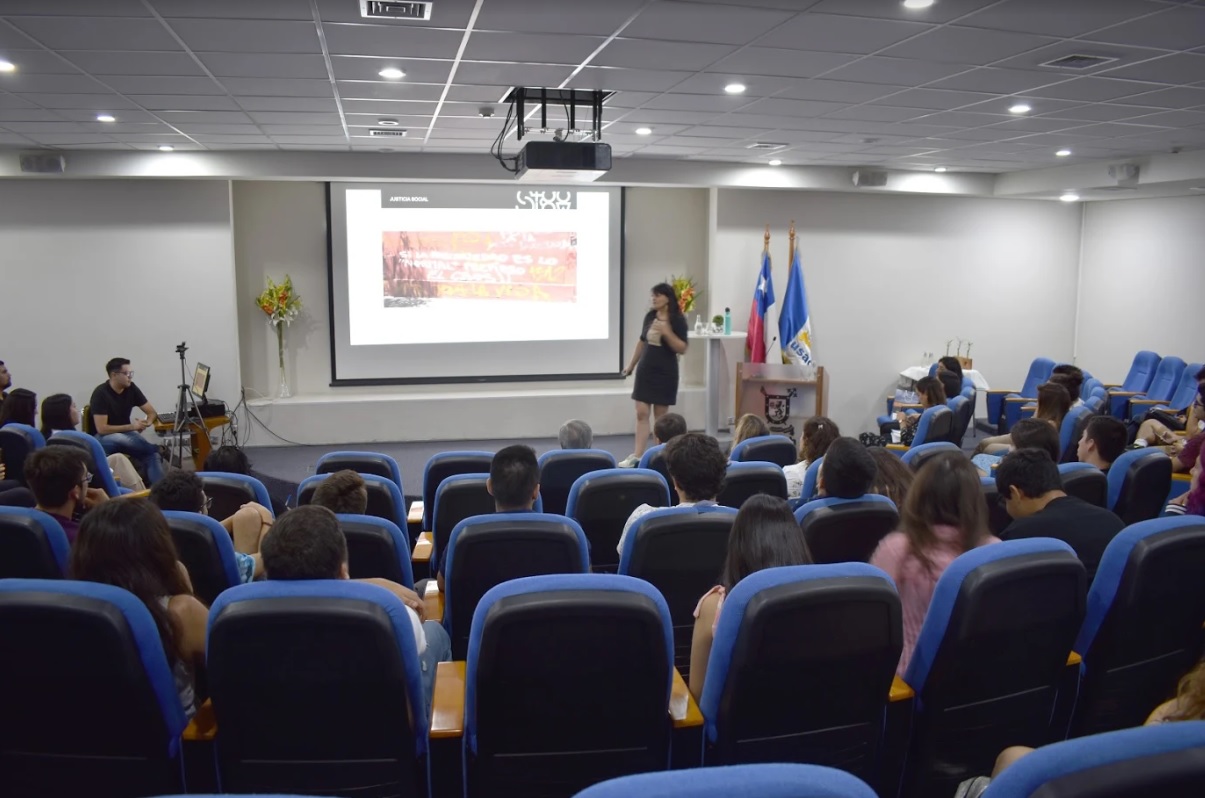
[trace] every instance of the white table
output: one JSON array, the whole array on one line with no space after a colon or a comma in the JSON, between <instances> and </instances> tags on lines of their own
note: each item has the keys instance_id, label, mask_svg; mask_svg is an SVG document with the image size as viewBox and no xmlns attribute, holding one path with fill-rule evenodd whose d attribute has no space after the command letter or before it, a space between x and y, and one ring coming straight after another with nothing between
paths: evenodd
<instances>
[{"instance_id":1,"label":"white table","mask_svg":"<svg viewBox=\"0 0 1205 798\"><path fill-rule=\"evenodd\" d=\"M915 381L929 375L930 365L908 367L900 372L900 376ZM977 391L985 391L990 390L990 386L979 371L971 369L963 369L963 376L970 377Z\"/></svg>"},{"instance_id":2,"label":"white table","mask_svg":"<svg viewBox=\"0 0 1205 798\"><path fill-rule=\"evenodd\" d=\"M719 427L719 414L723 405L720 395L720 377L726 358L723 341L737 339L745 340L747 334L743 331L734 331L730 333L704 334L691 333L691 340L704 339L708 340L705 356L705 431L708 436L716 437Z\"/></svg>"}]
</instances>

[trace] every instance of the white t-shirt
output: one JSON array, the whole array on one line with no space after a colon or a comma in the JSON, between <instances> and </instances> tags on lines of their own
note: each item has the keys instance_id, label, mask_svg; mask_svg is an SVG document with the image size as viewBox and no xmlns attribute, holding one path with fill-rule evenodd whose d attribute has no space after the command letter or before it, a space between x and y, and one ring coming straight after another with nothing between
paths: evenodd
<instances>
[{"instance_id":1,"label":"white t-shirt","mask_svg":"<svg viewBox=\"0 0 1205 798\"><path fill-rule=\"evenodd\" d=\"M629 531L636 521L648 514L656 510L665 509L671 509L666 507L656 507L646 504L640 504L631 514L626 522L617 546L617 552L622 556L624 542ZM674 507L690 507L695 505L695 502L682 501Z\"/></svg>"},{"instance_id":2,"label":"white t-shirt","mask_svg":"<svg viewBox=\"0 0 1205 798\"><path fill-rule=\"evenodd\" d=\"M784 466L783 470L787 483L787 487L788 499L797 499L801 497L803 484L806 473L810 463L805 460L792 465Z\"/></svg>"},{"instance_id":3,"label":"white t-shirt","mask_svg":"<svg viewBox=\"0 0 1205 798\"><path fill-rule=\"evenodd\" d=\"M417 652L420 656L426 651L427 643L421 620L415 610L406 605L405 609L410 620L416 643Z\"/></svg>"}]
</instances>

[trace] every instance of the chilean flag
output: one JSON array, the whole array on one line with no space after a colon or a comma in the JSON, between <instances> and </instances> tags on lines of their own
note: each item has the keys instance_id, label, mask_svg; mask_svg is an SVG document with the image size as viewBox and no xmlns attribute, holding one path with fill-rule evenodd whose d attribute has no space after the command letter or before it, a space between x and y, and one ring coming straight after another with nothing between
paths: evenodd
<instances>
[{"instance_id":1,"label":"chilean flag","mask_svg":"<svg viewBox=\"0 0 1205 798\"><path fill-rule=\"evenodd\" d=\"M772 281L771 261L768 249L763 252L761 267L752 301L751 310L748 324L745 351L745 362L766 363L767 346L765 338L766 328L765 320L769 308L774 305L775 299Z\"/></svg>"}]
</instances>

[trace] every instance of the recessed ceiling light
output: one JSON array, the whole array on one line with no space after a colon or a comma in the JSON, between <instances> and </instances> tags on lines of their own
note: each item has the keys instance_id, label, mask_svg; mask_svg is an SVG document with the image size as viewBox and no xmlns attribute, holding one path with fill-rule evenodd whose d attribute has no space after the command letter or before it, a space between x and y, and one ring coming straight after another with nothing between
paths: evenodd
<instances>
[{"instance_id":1,"label":"recessed ceiling light","mask_svg":"<svg viewBox=\"0 0 1205 798\"><path fill-rule=\"evenodd\" d=\"M159 145L158 150L164 152L170 152L174 151L174 147L171 145Z\"/></svg>"},{"instance_id":2,"label":"recessed ceiling light","mask_svg":"<svg viewBox=\"0 0 1205 798\"><path fill-rule=\"evenodd\" d=\"M14 72L16 69L16 65L8 61L0 60L0 72Z\"/></svg>"},{"instance_id":3,"label":"recessed ceiling light","mask_svg":"<svg viewBox=\"0 0 1205 798\"><path fill-rule=\"evenodd\" d=\"M747 87L741 83L736 82L725 85L724 89L725 92L731 94L740 94L745 92Z\"/></svg>"},{"instance_id":4,"label":"recessed ceiling light","mask_svg":"<svg viewBox=\"0 0 1205 798\"><path fill-rule=\"evenodd\" d=\"M105 113L101 113L96 116L96 120L100 122L104 122L109 123L116 121L114 116L110 114Z\"/></svg>"},{"instance_id":5,"label":"recessed ceiling light","mask_svg":"<svg viewBox=\"0 0 1205 798\"><path fill-rule=\"evenodd\" d=\"M1061 195L1059 199L1064 202L1075 202L1080 200L1080 196L1076 193L1070 191Z\"/></svg>"},{"instance_id":6,"label":"recessed ceiling light","mask_svg":"<svg viewBox=\"0 0 1205 798\"><path fill-rule=\"evenodd\" d=\"M780 166L783 162L779 159L773 159L768 162L770 166Z\"/></svg>"},{"instance_id":7,"label":"recessed ceiling light","mask_svg":"<svg viewBox=\"0 0 1205 798\"><path fill-rule=\"evenodd\" d=\"M1009 112L1013 114L1027 114L1032 110L1030 105L1023 103L1018 103L1009 107Z\"/></svg>"},{"instance_id":8,"label":"recessed ceiling light","mask_svg":"<svg viewBox=\"0 0 1205 798\"><path fill-rule=\"evenodd\" d=\"M638 135L645 136L649 135L653 132L651 128L646 126L636 128L634 132Z\"/></svg>"},{"instance_id":9,"label":"recessed ceiling light","mask_svg":"<svg viewBox=\"0 0 1205 798\"><path fill-rule=\"evenodd\" d=\"M379 76L388 79L400 79L405 76L405 72L399 68L389 67L379 71Z\"/></svg>"},{"instance_id":10,"label":"recessed ceiling light","mask_svg":"<svg viewBox=\"0 0 1205 798\"><path fill-rule=\"evenodd\" d=\"M927 8L933 5L936 0L903 0L902 7L912 10L918 10Z\"/></svg>"},{"instance_id":11,"label":"recessed ceiling light","mask_svg":"<svg viewBox=\"0 0 1205 798\"><path fill-rule=\"evenodd\" d=\"M385 118L378 119L378 124L382 126L399 126L399 121L395 119Z\"/></svg>"},{"instance_id":12,"label":"recessed ceiling light","mask_svg":"<svg viewBox=\"0 0 1205 798\"><path fill-rule=\"evenodd\" d=\"M947 167L941 166L937 166L939 167L935 167L934 171L938 173L943 173L947 171Z\"/></svg>"},{"instance_id":13,"label":"recessed ceiling light","mask_svg":"<svg viewBox=\"0 0 1205 798\"><path fill-rule=\"evenodd\" d=\"M1059 150L1055 153L1057 157L1066 157L1072 155L1072 150L1064 148Z\"/></svg>"}]
</instances>

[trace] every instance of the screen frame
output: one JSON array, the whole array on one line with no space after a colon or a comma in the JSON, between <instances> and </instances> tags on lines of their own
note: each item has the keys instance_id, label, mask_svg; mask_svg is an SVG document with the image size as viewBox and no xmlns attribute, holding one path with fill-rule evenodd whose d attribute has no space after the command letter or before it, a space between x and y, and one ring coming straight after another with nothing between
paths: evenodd
<instances>
[{"instance_id":1,"label":"screen frame","mask_svg":"<svg viewBox=\"0 0 1205 798\"><path fill-rule=\"evenodd\" d=\"M326 181L325 187L327 282L329 345L331 369L329 387L460 384L478 384L524 382L553 382L595 380L623 380L625 341L624 327L625 315L623 299L626 279L626 186L619 186L619 321L619 350L615 372L562 374L521 374L486 376L435 377L341 378L337 377L337 363L335 319L336 315L334 284L334 239L332 213L332 181ZM392 181L372 181L387 184Z\"/></svg>"},{"instance_id":2,"label":"screen frame","mask_svg":"<svg viewBox=\"0 0 1205 798\"><path fill-rule=\"evenodd\" d=\"M211 370L208 365L198 362L195 366L190 390L194 397L201 399L205 399L210 384L211 374ZM199 394L197 388L198 378L203 372L204 380Z\"/></svg>"}]
</instances>

